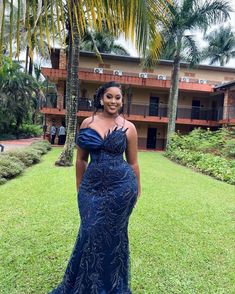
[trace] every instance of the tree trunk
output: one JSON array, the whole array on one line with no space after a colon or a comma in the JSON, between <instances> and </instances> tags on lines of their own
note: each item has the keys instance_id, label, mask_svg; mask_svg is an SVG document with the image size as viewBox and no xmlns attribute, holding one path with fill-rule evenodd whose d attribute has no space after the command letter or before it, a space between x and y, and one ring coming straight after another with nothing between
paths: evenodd
<instances>
[{"instance_id":1,"label":"tree trunk","mask_svg":"<svg viewBox=\"0 0 235 294\"><path fill-rule=\"evenodd\" d=\"M177 54L174 59L171 80L171 85L169 97L168 106L168 119L167 138L166 149L170 147L171 138L175 131L176 118L178 102L179 82L180 59L180 58L179 54Z\"/></svg>"},{"instance_id":2,"label":"tree trunk","mask_svg":"<svg viewBox=\"0 0 235 294\"><path fill-rule=\"evenodd\" d=\"M28 65L29 51L29 46L27 46L26 51L25 67L25 73L29 72L28 71Z\"/></svg>"},{"instance_id":3,"label":"tree trunk","mask_svg":"<svg viewBox=\"0 0 235 294\"><path fill-rule=\"evenodd\" d=\"M78 75L79 59L80 52L79 51L80 44L80 40L78 32L76 26L76 20L73 14L73 28L72 26L73 34L73 42L70 34L69 46L68 57L67 74L66 87L66 141L63 150L55 164L61 166L69 166L73 165L73 157L75 142L75 137L77 126L77 115L76 117L77 109L77 102L79 91L79 79Z\"/></svg>"},{"instance_id":4,"label":"tree trunk","mask_svg":"<svg viewBox=\"0 0 235 294\"><path fill-rule=\"evenodd\" d=\"M29 72L28 70L29 75L31 75L32 77L33 69L33 58L31 57L29 57Z\"/></svg>"}]
</instances>

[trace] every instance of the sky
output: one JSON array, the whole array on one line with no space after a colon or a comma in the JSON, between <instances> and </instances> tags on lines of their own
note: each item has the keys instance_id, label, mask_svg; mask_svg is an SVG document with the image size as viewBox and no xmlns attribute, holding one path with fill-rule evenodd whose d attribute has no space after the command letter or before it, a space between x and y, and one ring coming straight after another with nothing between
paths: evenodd
<instances>
[{"instance_id":1,"label":"sky","mask_svg":"<svg viewBox=\"0 0 235 294\"><path fill-rule=\"evenodd\" d=\"M123 37L120 37L117 42L127 49L131 56L136 57L138 56L138 53L131 41L127 42ZM230 0L230 1L232 8L234 11L232 14L231 12L231 20L226 23L222 23L219 25L213 27L208 31L211 31L217 27L224 24L228 24L230 23L232 28L233 28L235 34L235 31L235 0ZM194 32L195 38L197 40L198 44L202 45L201 48L207 44L203 41L203 35L199 32ZM228 67L234 67L235 69L235 59L234 59L229 62L229 63L224 66ZM47 64L47 61L41 60L39 58L38 62L42 64L40 65L44 65ZM202 63L204 64L208 64L208 62L206 61ZM23 53L22 58L24 55Z\"/></svg>"},{"instance_id":2,"label":"sky","mask_svg":"<svg viewBox=\"0 0 235 294\"><path fill-rule=\"evenodd\" d=\"M118 41L118 43L122 44L128 51L131 55L132 56L138 56L138 53L134 45L130 42L124 41L126 40L122 37L120 37ZM234 12L231 13L231 20L225 23L221 23L220 25L214 26L207 32L209 32L218 27L221 25L225 24L226 25L230 23L232 28L233 28L235 34L235 1L235 0L230 0L232 8L234 11ZM201 48L207 45L203 39L203 35L198 31L193 33L195 36L196 41L197 39L198 44L200 44L203 46L200 46ZM229 62L229 63L224 66L228 67L235 67L235 59L234 59ZM209 63L205 61L204 64L208 64Z\"/></svg>"}]
</instances>

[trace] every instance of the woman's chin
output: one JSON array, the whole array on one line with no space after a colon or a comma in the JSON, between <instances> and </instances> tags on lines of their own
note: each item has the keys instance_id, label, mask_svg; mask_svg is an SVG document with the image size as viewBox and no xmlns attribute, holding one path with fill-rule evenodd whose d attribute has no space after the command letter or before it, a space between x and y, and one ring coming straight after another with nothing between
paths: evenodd
<instances>
[{"instance_id":1,"label":"woman's chin","mask_svg":"<svg viewBox=\"0 0 235 294\"><path fill-rule=\"evenodd\" d=\"M117 115L118 113L118 109L105 109L106 113L110 115Z\"/></svg>"}]
</instances>

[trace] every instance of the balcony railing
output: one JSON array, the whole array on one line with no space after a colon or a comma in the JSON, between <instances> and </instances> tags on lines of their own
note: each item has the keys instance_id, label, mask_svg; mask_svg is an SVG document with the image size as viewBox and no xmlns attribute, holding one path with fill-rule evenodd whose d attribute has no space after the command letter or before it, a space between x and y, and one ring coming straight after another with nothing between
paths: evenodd
<instances>
[{"instance_id":1,"label":"balcony railing","mask_svg":"<svg viewBox=\"0 0 235 294\"><path fill-rule=\"evenodd\" d=\"M177 111L177 118L188 119L192 119L216 121L222 119L223 115L223 111L220 109L215 109L203 107L178 106ZM137 115L146 117L147 116L154 116L162 118L167 117L168 107L164 104L156 104L150 103L152 104L133 103L129 105L125 104L123 108L124 114L129 115ZM80 98L78 102L78 110L89 111L93 111L94 109L92 101L88 99Z\"/></svg>"},{"instance_id":2,"label":"balcony railing","mask_svg":"<svg viewBox=\"0 0 235 294\"><path fill-rule=\"evenodd\" d=\"M219 109L220 116L222 117L222 119L230 121L228 120L234 120L235 118L235 105L232 106L222 107Z\"/></svg>"},{"instance_id":3,"label":"balcony railing","mask_svg":"<svg viewBox=\"0 0 235 294\"><path fill-rule=\"evenodd\" d=\"M235 106L222 107L214 108L190 106L179 105L177 108L177 119L203 120L210 121L218 121L224 119L226 120L235 119ZM168 108L167 104L155 103L148 104L140 103L133 103L129 105L125 104L123 108L123 113L126 115L136 115L145 117L150 116L162 118L167 118ZM78 100L78 111L94 111L93 100L85 98L80 97ZM43 104L43 107L56 108L56 98L57 98L56 94L48 94Z\"/></svg>"}]
</instances>

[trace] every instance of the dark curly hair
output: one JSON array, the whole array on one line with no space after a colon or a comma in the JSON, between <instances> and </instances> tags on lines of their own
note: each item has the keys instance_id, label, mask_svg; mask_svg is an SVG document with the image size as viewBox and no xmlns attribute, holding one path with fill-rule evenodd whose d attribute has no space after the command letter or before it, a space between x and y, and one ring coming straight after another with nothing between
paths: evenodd
<instances>
[{"instance_id":1,"label":"dark curly hair","mask_svg":"<svg viewBox=\"0 0 235 294\"><path fill-rule=\"evenodd\" d=\"M107 90L108 88L112 87L116 87L120 89L122 93L122 88L120 84L115 82L116 81L111 81L102 85L96 90L96 94L94 96L94 103L95 111L96 113L99 109L103 109L103 107L100 103L101 100L104 94Z\"/></svg>"}]
</instances>

